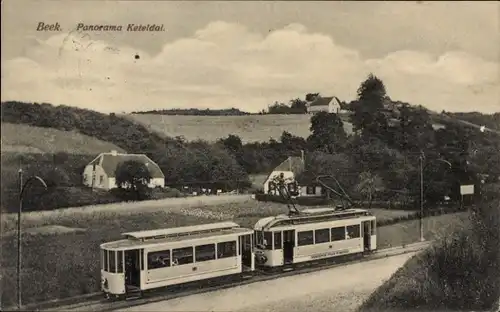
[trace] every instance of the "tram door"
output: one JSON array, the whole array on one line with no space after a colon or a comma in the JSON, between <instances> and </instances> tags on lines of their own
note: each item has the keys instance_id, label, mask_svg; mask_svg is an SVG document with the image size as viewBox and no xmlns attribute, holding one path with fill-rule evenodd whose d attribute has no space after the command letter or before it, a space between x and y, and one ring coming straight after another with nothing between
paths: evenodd
<instances>
[{"instance_id":1,"label":"tram door","mask_svg":"<svg viewBox=\"0 0 500 312\"><path fill-rule=\"evenodd\" d=\"M125 284L129 286L133 286L140 287L140 277L141 263L140 254L141 254L140 250L125 250Z\"/></svg>"},{"instance_id":2,"label":"tram door","mask_svg":"<svg viewBox=\"0 0 500 312\"><path fill-rule=\"evenodd\" d=\"M363 226L363 234L364 250L367 251L371 250L371 222L369 221L364 221L362 222Z\"/></svg>"},{"instance_id":3,"label":"tram door","mask_svg":"<svg viewBox=\"0 0 500 312\"><path fill-rule=\"evenodd\" d=\"M284 264L288 264L293 263L294 252L295 242L295 230L285 230L287 231L283 231L283 250Z\"/></svg>"},{"instance_id":4,"label":"tram door","mask_svg":"<svg viewBox=\"0 0 500 312\"><path fill-rule=\"evenodd\" d=\"M239 236L239 245L240 251L242 258L242 262L243 270L251 270L252 266L252 234L246 234L248 235L243 235Z\"/></svg>"}]
</instances>

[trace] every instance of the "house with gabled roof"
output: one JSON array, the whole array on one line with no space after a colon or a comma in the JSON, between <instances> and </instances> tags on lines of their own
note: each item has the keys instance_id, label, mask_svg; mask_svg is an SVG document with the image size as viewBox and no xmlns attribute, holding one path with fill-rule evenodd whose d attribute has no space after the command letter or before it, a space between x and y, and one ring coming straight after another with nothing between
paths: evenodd
<instances>
[{"instance_id":1,"label":"house with gabled roof","mask_svg":"<svg viewBox=\"0 0 500 312\"><path fill-rule=\"evenodd\" d=\"M112 151L107 153L101 153L85 167L83 174L83 184L90 187L95 188L109 190L117 187L116 183L115 172L119 164L126 161L135 161L143 163L149 170L152 177L148 186L152 188L155 187L165 187L165 177L159 166L152 160L144 154L131 154L119 153L116 151Z\"/></svg>"},{"instance_id":2,"label":"house with gabled roof","mask_svg":"<svg viewBox=\"0 0 500 312\"><path fill-rule=\"evenodd\" d=\"M321 197L325 196L326 192L322 185L315 180L316 177L311 172L307 170L305 166L304 153L302 153L302 157L298 157L290 156L280 164L269 174L264 183L263 188L265 194L280 195L273 181L275 177L282 175L282 177L286 182L289 194L295 197Z\"/></svg>"},{"instance_id":3,"label":"house with gabled roof","mask_svg":"<svg viewBox=\"0 0 500 312\"><path fill-rule=\"evenodd\" d=\"M336 97L335 96L329 97L324 97L318 96L312 101L306 104L307 109L307 113L312 114L323 111L330 113L334 113L338 114L342 112L344 112L343 111L340 105L340 100Z\"/></svg>"},{"instance_id":4,"label":"house with gabled roof","mask_svg":"<svg viewBox=\"0 0 500 312\"><path fill-rule=\"evenodd\" d=\"M303 157L290 156L275 168L268 176L264 182L263 188L265 194L280 195L277 189L275 184L273 183L273 179L281 175L283 179L284 178L288 185L288 191L294 194L296 185L295 180L296 176L300 174L304 169L305 164L303 158Z\"/></svg>"}]
</instances>

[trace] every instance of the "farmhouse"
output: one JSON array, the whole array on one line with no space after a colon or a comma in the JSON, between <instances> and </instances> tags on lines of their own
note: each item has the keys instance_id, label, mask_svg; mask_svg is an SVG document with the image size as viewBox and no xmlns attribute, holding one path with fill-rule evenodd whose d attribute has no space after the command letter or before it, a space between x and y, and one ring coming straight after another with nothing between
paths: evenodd
<instances>
[{"instance_id":1,"label":"farmhouse","mask_svg":"<svg viewBox=\"0 0 500 312\"><path fill-rule=\"evenodd\" d=\"M296 176L301 173L304 169L304 161L302 157L298 157L290 156L273 170L268 176L264 182L263 188L265 194L280 195L274 184L273 179L283 174L283 177L288 184L288 191L292 193L296 191L295 188L296 185L295 180Z\"/></svg>"},{"instance_id":2,"label":"farmhouse","mask_svg":"<svg viewBox=\"0 0 500 312\"><path fill-rule=\"evenodd\" d=\"M341 108L339 99L336 97L320 97L318 96L312 101L306 104L307 108L307 113L312 114L323 111L325 112L338 114L344 111Z\"/></svg>"},{"instance_id":3,"label":"farmhouse","mask_svg":"<svg viewBox=\"0 0 500 312\"><path fill-rule=\"evenodd\" d=\"M127 154L117 153L115 150L108 153L101 153L91 162L85 167L83 174L83 181L84 185L91 187L108 190L116 187L115 170L120 163L127 161L136 161L144 163L150 171L152 178L148 187L164 187L165 183L165 176L157 164L144 154Z\"/></svg>"},{"instance_id":4,"label":"farmhouse","mask_svg":"<svg viewBox=\"0 0 500 312\"><path fill-rule=\"evenodd\" d=\"M264 192L265 194L280 195L274 184L273 179L281 175L287 183L289 193L293 196L324 196L324 191L321 185L314 181L313 177L310 177L305 168L304 157L296 157L290 156L273 170L266 179L263 186Z\"/></svg>"}]
</instances>

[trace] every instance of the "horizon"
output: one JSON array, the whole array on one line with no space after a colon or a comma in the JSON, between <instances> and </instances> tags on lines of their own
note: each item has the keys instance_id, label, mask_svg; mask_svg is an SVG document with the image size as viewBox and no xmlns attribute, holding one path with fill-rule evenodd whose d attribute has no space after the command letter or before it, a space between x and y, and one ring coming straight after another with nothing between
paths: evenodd
<instances>
[{"instance_id":1,"label":"horizon","mask_svg":"<svg viewBox=\"0 0 500 312\"><path fill-rule=\"evenodd\" d=\"M128 113L155 110L196 109L224 110L232 108L251 113L257 113L277 101L285 103L294 98L304 98L307 93L319 92L322 96L337 96L341 101L349 102L355 99L358 86L371 73L384 80L390 99L424 107L432 111L493 113L500 112L500 86L498 32L500 3L490 2L258 2L182 2L178 1L156 2L154 7L143 1L103 2L97 7L94 2L28 1L28 0L2 2L2 102L11 101L46 103L84 108L104 113ZM73 30L80 25L110 25L149 24L163 25L165 31L145 32ZM60 23L61 32L36 31L39 22Z\"/></svg>"}]
</instances>

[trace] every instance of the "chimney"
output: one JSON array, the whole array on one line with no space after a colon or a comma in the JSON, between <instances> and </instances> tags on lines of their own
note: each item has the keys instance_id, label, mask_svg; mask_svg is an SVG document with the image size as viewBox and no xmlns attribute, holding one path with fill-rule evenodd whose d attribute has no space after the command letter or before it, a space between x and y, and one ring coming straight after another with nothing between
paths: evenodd
<instances>
[{"instance_id":1,"label":"chimney","mask_svg":"<svg viewBox=\"0 0 500 312\"><path fill-rule=\"evenodd\" d=\"M117 151L116 150L112 150L111 153L112 156L116 156L117 155Z\"/></svg>"}]
</instances>

